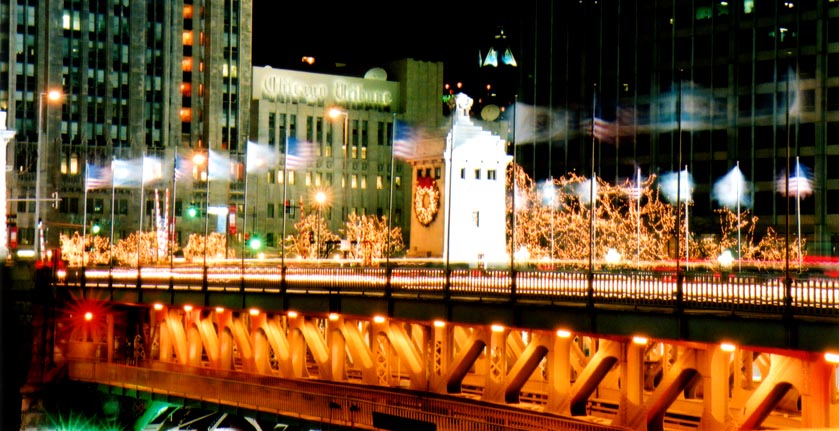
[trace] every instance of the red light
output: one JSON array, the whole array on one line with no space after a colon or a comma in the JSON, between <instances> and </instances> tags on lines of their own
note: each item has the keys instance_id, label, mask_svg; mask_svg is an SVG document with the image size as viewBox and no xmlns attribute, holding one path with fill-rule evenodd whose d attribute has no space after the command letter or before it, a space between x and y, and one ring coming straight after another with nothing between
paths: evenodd
<instances>
[{"instance_id":1,"label":"red light","mask_svg":"<svg viewBox=\"0 0 839 431\"><path fill-rule=\"evenodd\" d=\"M84 317L85 321L91 321L93 317L93 313L88 311L89 312L85 312Z\"/></svg>"}]
</instances>

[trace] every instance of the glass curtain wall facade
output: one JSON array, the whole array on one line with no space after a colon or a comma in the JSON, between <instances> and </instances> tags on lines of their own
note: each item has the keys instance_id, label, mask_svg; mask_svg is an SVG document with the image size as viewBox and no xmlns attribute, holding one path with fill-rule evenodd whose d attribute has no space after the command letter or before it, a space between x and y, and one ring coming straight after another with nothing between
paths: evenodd
<instances>
[{"instance_id":1,"label":"glass curtain wall facade","mask_svg":"<svg viewBox=\"0 0 839 431\"><path fill-rule=\"evenodd\" d=\"M518 58L522 78L517 85L519 101L551 109L555 113L567 114L566 131L546 141L522 143L517 147L517 159L537 181L574 171L590 177L592 168L603 181L622 182L641 170L643 177L688 169L694 180L691 230L697 234L719 234L718 202L712 194L714 184L738 165L751 186L749 196L760 225L771 226L781 234L799 224L810 255L833 255L839 240L839 88L839 2L762 0L713 1L585 1L577 2L532 2L523 16ZM783 189L786 171L795 175L796 160L813 191L800 196L800 219L796 219L796 201L789 205Z\"/></svg>"},{"instance_id":2,"label":"glass curtain wall facade","mask_svg":"<svg viewBox=\"0 0 839 431\"><path fill-rule=\"evenodd\" d=\"M87 1L14 0L0 4L0 108L8 112L8 128L16 130L16 139L9 144L9 161L13 174L7 176L11 199L21 199L9 206L16 217L22 247L35 241L35 165L42 156L42 196L59 195L58 204L45 203L39 208L45 219L47 247L57 247L59 233L81 232L86 208L88 225L98 219L105 233L113 222L115 241L140 228L140 208L147 209L143 229L150 230L154 220L151 216L154 196L151 189L174 191L170 168L167 177L147 186L144 201L137 189L117 189L113 195L108 187L90 190L85 201L86 165L108 166L113 159L124 160L146 156L158 157L171 167L176 149L184 153L211 148L229 152L234 159L244 153L247 114L238 111L249 109L251 48L251 3L237 0L131 0ZM193 191L207 188L196 182L172 195L178 196L170 205L176 212L185 210ZM213 192L224 202L236 198L237 182ZM56 89L61 95L58 101L48 101L41 96ZM43 139L43 151L38 151L39 134ZM203 200L206 193L195 193Z\"/></svg>"}]
</instances>

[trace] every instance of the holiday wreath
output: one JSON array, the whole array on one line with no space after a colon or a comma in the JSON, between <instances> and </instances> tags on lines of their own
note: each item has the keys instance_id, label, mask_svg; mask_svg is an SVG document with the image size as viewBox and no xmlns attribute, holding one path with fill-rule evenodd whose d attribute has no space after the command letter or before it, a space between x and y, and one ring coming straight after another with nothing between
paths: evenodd
<instances>
[{"instance_id":1,"label":"holiday wreath","mask_svg":"<svg viewBox=\"0 0 839 431\"><path fill-rule=\"evenodd\" d=\"M439 210L440 193L435 180L430 177L420 177L417 182L414 199L414 209L417 219L422 225L427 226L434 221Z\"/></svg>"}]
</instances>

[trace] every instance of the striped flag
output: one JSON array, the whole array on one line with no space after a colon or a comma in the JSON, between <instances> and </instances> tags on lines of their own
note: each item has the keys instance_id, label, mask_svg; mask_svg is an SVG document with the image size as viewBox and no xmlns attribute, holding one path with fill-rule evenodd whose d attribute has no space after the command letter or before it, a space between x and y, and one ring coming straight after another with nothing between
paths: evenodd
<instances>
[{"instance_id":1,"label":"striped flag","mask_svg":"<svg viewBox=\"0 0 839 431\"><path fill-rule=\"evenodd\" d=\"M395 129L393 147L393 157L400 159L409 159L415 154L417 137L416 130L406 122L397 119L394 125Z\"/></svg>"},{"instance_id":2,"label":"striped flag","mask_svg":"<svg viewBox=\"0 0 839 431\"><path fill-rule=\"evenodd\" d=\"M112 177L110 168L106 166L100 166L86 163L85 190L93 190L97 189L110 188L111 186Z\"/></svg>"},{"instance_id":3,"label":"striped flag","mask_svg":"<svg viewBox=\"0 0 839 431\"><path fill-rule=\"evenodd\" d=\"M594 117L594 123L593 132L595 137L599 140L605 142L613 142L615 138L616 134L615 128L615 124L613 123L597 117Z\"/></svg>"},{"instance_id":4,"label":"striped flag","mask_svg":"<svg viewBox=\"0 0 839 431\"><path fill-rule=\"evenodd\" d=\"M179 155L177 151L175 153L175 181L189 181L193 179L193 164L192 159Z\"/></svg>"},{"instance_id":5,"label":"striped flag","mask_svg":"<svg viewBox=\"0 0 839 431\"><path fill-rule=\"evenodd\" d=\"M308 141L298 139L294 137L289 137L288 139L287 152L285 156L285 165L287 169L303 169L307 167L314 158L315 152L314 144Z\"/></svg>"}]
</instances>

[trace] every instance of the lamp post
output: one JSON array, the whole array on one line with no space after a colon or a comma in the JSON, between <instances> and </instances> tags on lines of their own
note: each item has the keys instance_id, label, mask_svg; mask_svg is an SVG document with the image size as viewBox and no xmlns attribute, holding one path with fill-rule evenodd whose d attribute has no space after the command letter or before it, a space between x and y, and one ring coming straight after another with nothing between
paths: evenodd
<instances>
[{"instance_id":1,"label":"lamp post","mask_svg":"<svg viewBox=\"0 0 839 431\"><path fill-rule=\"evenodd\" d=\"M197 153L193 156L192 161L195 166L205 166L204 175L204 180L206 181L205 194L204 232L203 249L203 286L205 293L208 285L207 274L207 250L208 234L209 212L209 185L210 181L209 162L209 150L206 155L202 153Z\"/></svg>"},{"instance_id":2,"label":"lamp post","mask_svg":"<svg viewBox=\"0 0 839 431\"><path fill-rule=\"evenodd\" d=\"M318 191L315 196L315 201L317 205L318 211L317 227L316 244L316 259L320 259L321 241L321 225L323 222L323 217L322 212L326 199L326 194L322 191Z\"/></svg>"},{"instance_id":3,"label":"lamp post","mask_svg":"<svg viewBox=\"0 0 839 431\"><path fill-rule=\"evenodd\" d=\"M46 156L43 146L48 137L44 125L45 110L49 102L59 101L63 94L57 90L49 90L51 91L39 93L38 106L38 130L37 153L35 187L35 213L34 217L35 231L35 246L34 251L38 259L42 260L44 252L41 242L42 236L41 232L46 221L40 210L42 197L41 172L45 164L44 159Z\"/></svg>"},{"instance_id":4,"label":"lamp post","mask_svg":"<svg viewBox=\"0 0 839 431\"><path fill-rule=\"evenodd\" d=\"M6 166L6 144L14 137L16 132L13 130L7 130L6 125L6 111L0 111L0 166ZM8 226L2 226L0 229L0 264L9 256L8 239ZM0 174L0 214L5 216L7 212L6 180L5 171Z\"/></svg>"}]
</instances>

